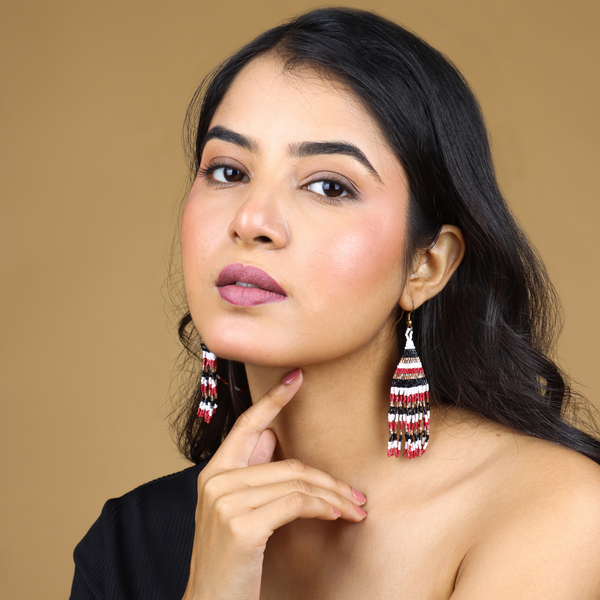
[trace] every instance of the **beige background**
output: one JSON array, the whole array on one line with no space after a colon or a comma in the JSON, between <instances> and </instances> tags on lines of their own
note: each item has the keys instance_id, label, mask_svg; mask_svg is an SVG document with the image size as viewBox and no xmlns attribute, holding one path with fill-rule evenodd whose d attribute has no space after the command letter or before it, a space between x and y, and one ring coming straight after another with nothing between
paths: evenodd
<instances>
[{"instance_id":1,"label":"beige background","mask_svg":"<svg viewBox=\"0 0 600 600\"><path fill-rule=\"evenodd\" d=\"M239 1L5 0L0 8L1 82L0 226L2 299L0 367L2 384L0 597L13 600L39 598L54 600L68 597L72 575L72 550L97 517L104 501L151 479L187 466L174 450L164 418L171 371L178 348L162 289L186 174L179 139L185 110L195 86L209 69L259 32L287 17L320 4L306 1ZM451 57L474 87L490 126L500 182L515 212L545 259L563 302L566 322L559 353L568 372L588 387L582 389L600 406L600 386L596 379L600 323L597 309L599 245L600 69L600 2L581 0L374 0L344 4L371 9L408 26Z\"/></svg>"}]
</instances>

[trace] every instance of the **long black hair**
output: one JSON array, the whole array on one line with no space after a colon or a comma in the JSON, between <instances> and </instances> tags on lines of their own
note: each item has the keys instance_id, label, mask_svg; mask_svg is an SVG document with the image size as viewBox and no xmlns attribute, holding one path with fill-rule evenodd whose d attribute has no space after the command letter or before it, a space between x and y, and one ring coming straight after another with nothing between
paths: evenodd
<instances>
[{"instance_id":1,"label":"long black hair","mask_svg":"<svg viewBox=\"0 0 600 600\"><path fill-rule=\"evenodd\" d=\"M445 404L463 408L518 431L574 449L600 463L600 441L574 426L572 407L580 403L550 355L560 326L558 301L541 260L514 219L497 185L485 125L477 102L467 83L448 59L411 32L371 12L344 8L323 8L305 13L261 34L216 68L201 84L187 112L185 134L192 177L197 172L208 127L215 112L237 74L254 58L269 53L279 57L285 70L307 67L349 89L377 122L389 146L405 169L409 184L408 246L405 259L408 266L418 250L433 245L443 224L455 224L464 234L467 249L464 258L444 289L414 312L415 341L429 381L433 406ZM195 416L200 397L199 339L187 307L177 329L185 354L196 366L182 391L186 399L174 419L180 450L195 463L215 452L239 415L252 404L243 364L219 358L218 409L208 425ZM404 323L400 323L397 340L402 344Z\"/></svg>"}]
</instances>

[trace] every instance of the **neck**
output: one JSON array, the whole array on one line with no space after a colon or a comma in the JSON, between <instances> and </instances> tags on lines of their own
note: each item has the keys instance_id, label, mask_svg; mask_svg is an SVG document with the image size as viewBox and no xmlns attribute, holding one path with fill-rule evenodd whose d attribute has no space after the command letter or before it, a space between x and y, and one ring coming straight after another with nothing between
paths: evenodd
<instances>
[{"instance_id":1,"label":"neck","mask_svg":"<svg viewBox=\"0 0 600 600\"><path fill-rule=\"evenodd\" d=\"M386 464L388 432L387 414L389 407L390 386L397 358L395 333L387 326L371 343L351 354L329 362L302 367L303 384L297 393L270 424L277 437L277 444L272 460L296 459L340 478L347 477L354 473ZM284 370L245 365L251 394L254 400L259 399L288 372Z\"/></svg>"}]
</instances>

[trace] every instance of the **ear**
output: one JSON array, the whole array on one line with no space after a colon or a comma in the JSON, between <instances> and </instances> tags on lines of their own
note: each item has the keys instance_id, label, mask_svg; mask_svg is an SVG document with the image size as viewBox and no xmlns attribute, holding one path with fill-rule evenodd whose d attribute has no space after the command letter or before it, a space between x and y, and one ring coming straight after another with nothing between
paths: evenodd
<instances>
[{"instance_id":1,"label":"ear","mask_svg":"<svg viewBox=\"0 0 600 600\"><path fill-rule=\"evenodd\" d=\"M435 244L418 257L415 270L409 276L399 301L400 307L409 312L434 296L441 291L457 268L464 256L465 250L465 244L463 234L458 227L451 225L443 225Z\"/></svg>"}]
</instances>

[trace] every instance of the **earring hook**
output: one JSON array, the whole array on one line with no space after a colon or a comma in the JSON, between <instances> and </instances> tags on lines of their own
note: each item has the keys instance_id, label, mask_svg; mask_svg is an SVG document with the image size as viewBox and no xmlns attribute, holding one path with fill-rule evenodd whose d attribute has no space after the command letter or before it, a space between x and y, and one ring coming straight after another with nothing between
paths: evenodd
<instances>
[{"instance_id":1,"label":"earring hook","mask_svg":"<svg viewBox=\"0 0 600 600\"><path fill-rule=\"evenodd\" d=\"M399 319L395 322L393 327L397 327L396 326L403 318L405 312L403 308L402 310L402 313Z\"/></svg>"},{"instance_id":2,"label":"earring hook","mask_svg":"<svg viewBox=\"0 0 600 600\"><path fill-rule=\"evenodd\" d=\"M412 330L412 321L411 316L415 309L414 302L415 301L411 299L412 301L412 308L407 317L407 327L410 327Z\"/></svg>"}]
</instances>

